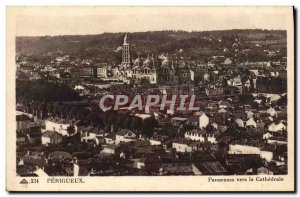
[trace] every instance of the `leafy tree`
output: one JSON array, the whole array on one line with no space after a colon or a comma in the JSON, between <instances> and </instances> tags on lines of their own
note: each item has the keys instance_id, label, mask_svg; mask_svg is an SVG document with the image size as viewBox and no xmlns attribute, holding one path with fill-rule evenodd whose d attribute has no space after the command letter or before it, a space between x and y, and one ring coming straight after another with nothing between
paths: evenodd
<instances>
[{"instance_id":1,"label":"leafy tree","mask_svg":"<svg viewBox=\"0 0 300 197\"><path fill-rule=\"evenodd\" d=\"M146 118L144 120L142 126L142 134L146 137L152 137L153 135L153 130L158 124L158 123L154 117L155 116L150 116L152 117Z\"/></svg>"},{"instance_id":2,"label":"leafy tree","mask_svg":"<svg viewBox=\"0 0 300 197\"><path fill-rule=\"evenodd\" d=\"M140 84L145 87L149 86L150 82L149 79L145 78L143 78L140 80Z\"/></svg>"},{"instance_id":3,"label":"leafy tree","mask_svg":"<svg viewBox=\"0 0 300 197\"><path fill-rule=\"evenodd\" d=\"M140 131L142 127L143 121L141 118L137 117L133 117L132 119L130 128L136 131Z\"/></svg>"},{"instance_id":4,"label":"leafy tree","mask_svg":"<svg viewBox=\"0 0 300 197\"><path fill-rule=\"evenodd\" d=\"M53 104L49 102L47 105L47 112L52 115L53 111Z\"/></svg>"},{"instance_id":5,"label":"leafy tree","mask_svg":"<svg viewBox=\"0 0 300 197\"><path fill-rule=\"evenodd\" d=\"M70 114L72 118L76 118L77 113L78 109L78 107L74 106L72 106L70 110Z\"/></svg>"},{"instance_id":6,"label":"leafy tree","mask_svg":"<svg viewBox=\"0 0 300 197\"><path fill-rule=\"evenodd\" d=\"M75 133L75 127L73 125L69 125L71 126L67 127L67 131L69 135L71 135Z\"/></svg>"},{"instance_id":7,"label":"leafy tree","mask_svg":"<svg viewBox=\"0 0 300 197\"><path fill-rule=\"evenodd\" d=\"M123 126L125 127L123 128L130 129L131 125L132 117L131 116L127 116L124 120Z\"/></svg>"}]
</instances>

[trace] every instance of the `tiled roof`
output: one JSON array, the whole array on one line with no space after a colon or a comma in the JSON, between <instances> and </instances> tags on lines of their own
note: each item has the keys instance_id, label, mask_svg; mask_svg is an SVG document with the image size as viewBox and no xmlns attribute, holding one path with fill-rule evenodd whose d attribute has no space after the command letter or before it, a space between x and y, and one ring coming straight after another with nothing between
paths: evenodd
<instances>
[{"instance_id":1,"label":"tiled roof","mask_svg":"<svg viewBox=\"0 0 300 197\"><path fill-rule=\"evenodd\" d=\"M16 121L25 121L29 120L30 122L31 118L30 120L29 116L23 114L21 115L17 115L16 117Z\"/></svg>"},{"instance_id":2,"label":"tiled roof","mask_svg":"<svg viewBox=\"0 0 300 197\"><path fill-rule=\"evenodd\" d=\"M55 135L60 135L61 137L61 134L57 133L59 132L53 131L48 130L46 131L42 134L42 137L49 137L49 138L54 136Z\"/></svg>"},{"instance_id":3,"label":"tiled roof","mask_svg":"<svg viewBox=\"0 0 300 197\"><path fill-rule=\"evenodd\" d=\"M194 163L194 164L201 172L204 175L223 175L227 173L227 170L219 163L221 162L215 161L206 161L208 162Z\"/></svg>"}]
</instances>

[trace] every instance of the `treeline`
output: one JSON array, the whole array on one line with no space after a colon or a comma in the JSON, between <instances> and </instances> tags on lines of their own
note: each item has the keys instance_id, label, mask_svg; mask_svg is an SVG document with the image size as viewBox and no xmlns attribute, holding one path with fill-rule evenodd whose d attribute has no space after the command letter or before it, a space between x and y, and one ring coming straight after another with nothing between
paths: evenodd
<instances>
[{"instance_id":1,"label":"treeline","mask_svg":"<svg viewBox=\"0 0 300 197\"><path fill-rule=\"evenodd\" d=\"M54 83L50 83L43 80L33 81L18 81L17 79L16 84L16 94L17 102L26 103L32 101L47 103L52 102L58 101L62 101L79 100L80 98L78 92L77 92L65 84Z\"/></svg>"},{"instance_id":2,"label":"treeline","mask_svg":"<svg viewBox=\"0 0 300 197\"><path fill-rule=\"evenodd\" d=\"M99 110L93 110L89 107L81 106L74 106L61 102L49 103L47 104L39 102L34 101L29 103L25 104L26 108L26 112L31 113L42 119L49 117L58 118L62 118L77 121L78 125L85 126L92 126L100 128L110 132L116 132L120 129L129 129L145 137L149 137L153 136L154 128L158 126L158 123L154 116L154 115L144 119L141 118L122 111L111 111L103 112Z\"/></svg>"},{"instance_id":3,"label":"treeline","mask_svg":"<svg viewBox=\"0 0 300 197\"><path fill-rule=\"evenodd\" d=\"M146 137L151 137L153 134L153 129L158 126L158 123L154 116L154 115L148 118L143 119L125 112L117 111L113 111L103 112L95 106L91 106L90 104L82 105L73 105L68 102L63 101L81 101L78 93L69 87L63 84L48 83L44 81L31 81L23 82L17 81L16 92L17 103L24 105L23 111L34 115L41 119L44 119L48 117L55 117L74 120L78 121L80 125L91 126L102 128L106 130L117 132L120 128L132 130Z\"/></svg>"},{"instance_id":4,"label":"treeline","mask_svg":"<svg viewBox=\"0 0 300 197\"><path fill-rule=\"evenodd\" d=\"M166 31L142 32L128 33L128 41L132 46L131 48L133 57L137 57L138 51L142 56L146 56L149 53L159 54L160 53L167 53L171 54L176 53L180 50L180 54L181 56L197 58L198 57L204 58L217 52L221 52L225 46L229 48L233 43L237 37L246 40L268 39L273 40L282 38L286 38L286 31L252 30L229 30L225 31L206 31L204 32ZM44 55L56 56L58 54L68 54L76 57L83 58L94 57L103 62L120 62L120 51L115 50L123 44L124 33L106 33L98 35L64 36L55 36L51 37L47 36L39 37L16 37L16 52L22 55L35 55L39 56ZM218 42L220 38L223 42Z\"/></svg>"}]
</instances>

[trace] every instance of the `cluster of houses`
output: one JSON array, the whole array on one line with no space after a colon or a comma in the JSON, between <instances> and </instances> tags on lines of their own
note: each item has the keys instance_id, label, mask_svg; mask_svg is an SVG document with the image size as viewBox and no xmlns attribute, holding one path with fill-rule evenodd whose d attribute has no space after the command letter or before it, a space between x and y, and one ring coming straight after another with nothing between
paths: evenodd
<instances>
[{"instance_id":1,"label":"cluster of houses","mask_svg":"<svg viewBox=\"0 0 300 197\"><path fill-rule=\"evenodd\" d=\"M132 95L140 94L144 96L153 94L158 95L196 95L195 104L201 108L196 111L159 110L156 106L140 111L136 110L120 109L128 112L133 116L145 119L153 114L158 124L150 137L143 136L139 131L121 128L116 129L92 125L81 124L78 120L69 118L46 116L42 119L21 110L22 106L17 106L16 126L17 146L17 175L22 176L103 176L114 175L119 176L132 175L205 175L253 174L257 175L272 174L287 174L287 147L288 141L287 118L286 85L282 82L286 81L286 61L272 62L237 62L230 58L219 55L210 57L207 62L197 63L174 57L168 54L150 55L133 59L130 52L130 47L126 34L122 48L122 62L118 65L110 65L106 63L97 63L90 59L71 58L67 55L60 55L46 64L34 62L25 56L17 60L17 80L38 80L46 77L48 82L55 81L72 83L72 87L85 99L83 105L90 109L93 102L98 103L100 97L108 94L113 95L119 94ZM237 49L238 40L232 47ZM95 91L91 91L89 87L94 87ZM151 84L144 87L142 83ZM271 56L271 51L265 51ZM97 79L95 83L90 81ZM65 79L70 81L61 81Z\"/></svg>"},{"instance_id":2,"label":"cluster of houses","mask_svg":"<svg viewBox=\"0 0 300 197\"><path fill-rule=\"evenodd\" d=\"M126 129L119 129L115 132L111 129L104 129L94 126L79 126L75 120L49 117L38 124L34 117L24 113L19 112L16 118L17 124L17 145L21 147L17 157L18 162L17 167L20 176L43 173L49 176L58 175L70 176L77 175L87 176L108 175L202 175L239 174L282 174L287 173L287 120L286 107L275 104L281 99L272 95L263 95L269 102L264 103L259 109L251 109L251 106L238 106L230 99L207 103L204 110L179 116L159 113L155 116L159 123L153 136L149 138L144 137L134 130ZM178 135L171 137L162 132L165 123L171 123L171 129L178 133L183 132L182 136ZM84 148L74 151L72 143L77 143ZM253 100L262 99L262 95L254 94ZM147 116L147 114L135 114L140 117ZM101 168L99 163L106 167ZM92 151L93 155L88 156ZM72 142L67 141L72 138Z\"/></svg>"}]
</instances>

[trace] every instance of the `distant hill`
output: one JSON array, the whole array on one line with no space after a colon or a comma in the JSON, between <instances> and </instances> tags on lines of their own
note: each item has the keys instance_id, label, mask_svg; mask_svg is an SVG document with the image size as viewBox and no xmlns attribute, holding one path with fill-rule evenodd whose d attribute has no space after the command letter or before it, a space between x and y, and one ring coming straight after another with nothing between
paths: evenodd
<instances>
[{"instance_id":1,"label":"distant hill","mask_svg":"<svg viewBox=\"0 0 300 197\"><path fill-rule=\"evenodd\" d=\"M221 53L224 47L231 47L237 37L247 44L259 43L273 49L286 49L286 31L280 30L258 30L236 30L214 31L192 32L176 31L137 32L128 34L128 41L132 46L131 48L133 57L136 57L139 52L143 57L148 53L152 53L156 54L163 53L182 53L182 56L197 57L205 57L212 54ZM18 55L49 56L55 56L58 54L67 54L72 56L84 58L89 57L94 57L99 58L103 61L120 58L120 52L117 48L123 44L124 33L104 33L97 35L75 35L53 36L31 37L16 37L16 51ZM243 46L247 48L249 46Z\"/></svg>"}]
</instances>

